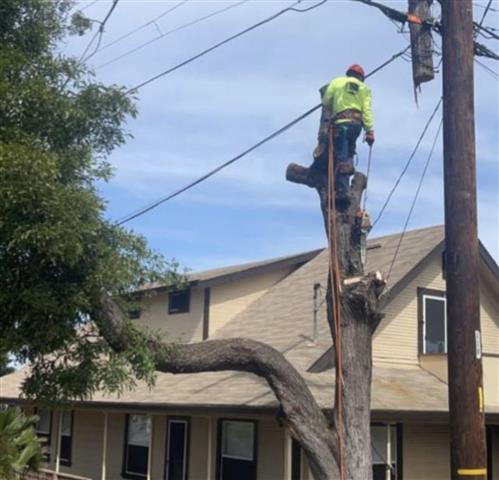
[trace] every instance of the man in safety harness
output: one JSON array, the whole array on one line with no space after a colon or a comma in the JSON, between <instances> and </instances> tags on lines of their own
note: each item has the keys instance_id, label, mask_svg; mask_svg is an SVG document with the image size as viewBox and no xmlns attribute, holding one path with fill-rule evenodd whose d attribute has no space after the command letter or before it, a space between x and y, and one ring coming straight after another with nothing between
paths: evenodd
<instances>
[{"instance_id":1,"label":"man in safety harness","mask_svg":"<svg viewBox=\"0 0 499 480\"><path fill-rule=\"evenodd\" d=\"M354 64L347 69L346 75L332 80L328 86L321 89L323 110L318 138L318 145L314 151L314 162L311 168L316 168L327 171L328 130L329 126L333 125L333 136L334 158L336 174L336 190L338 199L346 198L349 187L350 177L354 172L354 158L356 150L356 141L364 127L365 131L365 139L369 146L373 145L375 139L373 128L371 91L364 83L365 74L363 69L360 65Z\"/></svg>"}]
</instances>

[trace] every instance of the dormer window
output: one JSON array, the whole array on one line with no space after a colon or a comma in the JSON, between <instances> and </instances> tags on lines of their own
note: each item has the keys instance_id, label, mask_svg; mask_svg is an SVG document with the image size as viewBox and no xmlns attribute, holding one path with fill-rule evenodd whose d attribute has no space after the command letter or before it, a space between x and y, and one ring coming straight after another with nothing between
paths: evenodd
<instances>
[{"instance_id":1,"label":"dormer window","mask_svg":"<svg viewBox=\"0 0 499 480\"><path fill-rule=\"evenodd\" d=\"M170 292L168 296L168 314L172 314L187 313L190 311L190 289L186 289L186 290Z\"/></svg>"},{"instance_id":2,"label":"dormer window","mask_svg":"<svg viewBox=\"0 0 499 480\"><path fill-rule=\"evenodd\" d=\"M446 303L445 292L427 289L418 289L418 312L420 327L420 353L424 355L431 354L447 354L447 330Z\"/></svg>"}]
</instances>

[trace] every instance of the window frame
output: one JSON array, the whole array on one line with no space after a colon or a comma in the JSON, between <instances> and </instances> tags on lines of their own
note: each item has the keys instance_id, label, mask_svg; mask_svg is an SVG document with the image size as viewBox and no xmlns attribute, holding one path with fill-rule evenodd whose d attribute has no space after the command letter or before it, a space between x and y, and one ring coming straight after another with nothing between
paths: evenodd
<instances>
[{"instance_id":1,"label":"window frame","mask_svg":"<svg viewBox=\"0 0 499 480\"><path fill-rule=\"evenodd\" d=\"M168 416L166 426L165 453L165 460L164 479L169 480L169 475L168 468L169 464L170 446L170 423L184 423L186 426L186 430L184 448L185 455L184 460L184 480L188 480L189 476L190 445L190 417L186 416Z\"/></svg>"},{"instance_id":2,"label":"window frame","mask_svg":"<svg viewBox=\"0 0 499 480\"><path fill-rule=\"evenodd\" d=\"M67 435L63 435L62 430L62 423L60 428L61 436L60 443L61 441L61 447L59 453L59 460L61 465L68 466L72 466L72 448L73 444L74 424L74 410L67 412L63 411L60 417L60 421L62 422L62 418L65 413L70 413L70 419L69 452L69 460L62 457L62 436L68 437Z\"/></svg>"},{"instance_id":3,"label":"window frame","mask_svg":"<svg viewBox=\"0 0 499 480\"><path fill-rule=\"evenodd\" d=\"M432 289L417 287L418 307L418 354L421 356L446 356L448 349L447 306L446 305L446 292L441 290ZM427 298L437 300L444 301L444 324L445 346L445 352L426 352L425 338L426 332L426 316L425 299Z\"/></svg>"},{"instance_id":4,"label":"window frame","mask_svg":"<svg viewBox=\"0 0 499 480\"><path fill-rule=\"evenodd\" d=\"M147 479L148 471L145 475L137 472L130 472L127 470L128 458L128 447L129 423L131 415L139 416L143 416L147 418L151 423L150 427L152 428L152 420L150 416L144 413L126 413L125 416L124 446L123 450L122 469L121 475L123 479L124 478L134 480L142 480ZM149 450L151 447L149 437L148 446L148 458L149 456Z\"/></svg>"},{"instance_id":5,"label":"window frame","mask_svg":"<svg viewBox=\"0 0 499 480\"><path fill-rule=\"evenodd\" d=\"M395 429L395 434L392 438L392 441L395 441L395 455L392 459L392 465L394 462L395 466L396 480L403 480L403 437L403 423L392 423L388 424L385 422L373 422L370 424L370 428L375 427L385 427L385 428L389 425ZM372 468L376 464L372 461ZM378 465L384 465L381 463L375 463Z\"/></svg>"},{"instance_id":6,"label":"window frame","mask_svg":"<svg viewBox=\"0 0 499 480\"><path fill-rule=\"evenodd\" d=\"M176 315L181 314L190 313L191 308L191 288L189 287L185 289L172 291L168 292L168 315ZM181 295L186 294L188 298L187 301L187 309L185 310L173 309L172 304L172 297L176 295Z\"/></svg>"},{"instance_id":7,"label":"window frame","mask_svg":"<svg viewBox=\"0 0 499 480\"><path fill-rule=\"evenodd\" d=\"M48 433L39 431L38 428L39 419L35 427L35 433L38 438L46 438L44 445L47 449L47 453L43 454L42 459L42 463L50 463L51 459L52 440L53 418L53 411L49 409L36 407L34 412L39 418L39 412L42 410L49 412L49 429Z\"/></svg>"},{"instance_id":8,"label":"window frame","mask_svg":"<svg viewBox=\"0 0 499 480\"><path fill-rule=\"evenodd\" d=\"M222 461L224 457L222 453L223 443L223 423L226 422L249 423L253 424L253 458L251 462L254 466L253 471L253 480L257 480L258 458L258 422L252 419L236 418L218 418L217 439L216 480L222 480ZM227 458L238 459L233 457L224 456ZM239 459L243 461L250 461L245 459Z\"/></svg>"}]
</instances>

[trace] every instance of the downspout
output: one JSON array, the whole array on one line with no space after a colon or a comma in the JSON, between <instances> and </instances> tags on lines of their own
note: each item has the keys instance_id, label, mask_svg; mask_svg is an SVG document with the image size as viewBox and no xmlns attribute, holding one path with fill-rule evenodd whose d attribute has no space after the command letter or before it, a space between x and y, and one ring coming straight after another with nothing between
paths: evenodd
<instances>
[{"instance_id":1,"label":"downspout","mask_svg":"<svg viewBox=\"0 0 499 480\"><path fill-rule=\"evenodd\" d=\"M315 283L313 286L313 343L317 342L318 338L318 312L320 307L318 299L318 293L321 287L320 283Z\"/></svg>"},{"instance_id":2,"label":"downspout","mask_svg":"<svg viewBox=\"0 0 499 480\"><path fill-rule=\"evenodd\" d=\"M386 455L387 463L385 476L386 480L391 480L392 465L391 450L391 425L387 423L387 444L386 449L387 447Z\"/></svg>"},{"instance_id":3,"label":"downspout","mask_svg":"<svg viewBox=\"0 0 499 480\"><path fill-rule=\"evenodd\" d=\"M60 470L60 457L61 443L62 425L63 411L59 410L58 420L57 437L56 447L56 451L55 470L56 474L59 474Z\"/></svg>"},{"instance_id":4,"label":"downspout","mask_svg":"<svg viewBox=\"0 0 499 480\"><path fill-rule=\"evenodd\" d=\"M147 480L151 480L152 460L153 438L153 431L154 419L153 415L149 415L150 426L149 433L149 446L148 450L147 471Z\"/></svg>"},{"instance_id":5,"label":"downspout","mask_svg":"<svg viewBox=\"0 0 499 480\"><path fill-rule=\"evenodd\" d=\"M104 412L104 416L103 437L102 458L101 471L101 480L106 480L106 464L107 448L108 426L108 412Z\"/></svg>"}]
</instances>

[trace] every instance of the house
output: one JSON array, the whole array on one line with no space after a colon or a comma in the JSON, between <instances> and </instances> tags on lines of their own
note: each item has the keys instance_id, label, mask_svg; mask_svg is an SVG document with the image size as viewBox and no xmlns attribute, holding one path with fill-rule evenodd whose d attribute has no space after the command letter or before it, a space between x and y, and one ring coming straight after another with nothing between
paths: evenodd
<instances>
[{"instance_id":1,"label":"house","mask_svg":"<svg viewBox=\"0 0 499 480\"><path fill-rule=\"evenodd\" d=\"M277 402L264 381L250 374L230 372L180 375L159 374L155 388L150 390L143 386L118 398L99 394L65 412L40 410L39 434L45 436L50 447L46 469L62 474L59 478L188 480L306 480L311 478L305 458L298 445L276 419ZM449 439L447 390L444 237L443 226L407 231L383 296L382 309L385 315L373 337L372 432L373 467L375 480L447 480L449 476ZM327 250L316 250L304 254L193 274L186 290L173 292L160 285L149 287L156 293L135 315L137 325L162 329L171 337L191 342L215 338L248 337L268 343L282 352L302 374L320 405L329 408L334 398L330 335L326 326L324 296L328 269ZM488 454L488 479L499 480L499 268L484 248L480 246L481 319ZM368 245L368 271L388 271L400 235L373 238ZM22 370L0 379L0 401L21 404L19 385L25 374Z\"/></svg>"}]
</instances>

